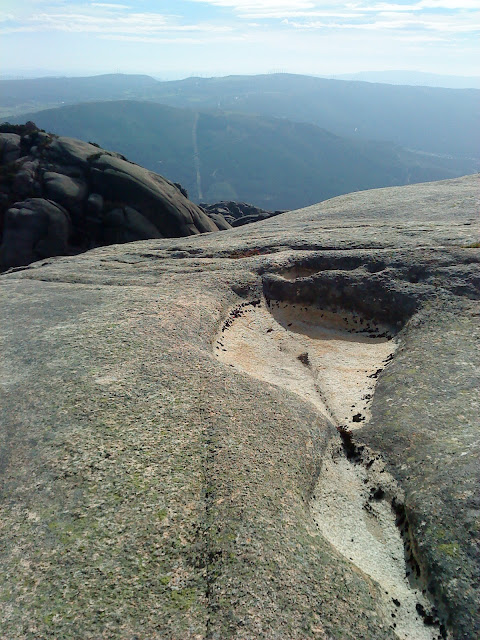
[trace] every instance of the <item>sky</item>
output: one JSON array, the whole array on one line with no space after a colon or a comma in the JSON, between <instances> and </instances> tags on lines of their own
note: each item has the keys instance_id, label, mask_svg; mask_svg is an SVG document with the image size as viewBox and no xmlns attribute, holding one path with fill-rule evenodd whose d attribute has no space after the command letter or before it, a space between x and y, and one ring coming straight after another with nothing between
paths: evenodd
<instances>
[{"instance_id":1,"label":"sky","mask_svg":"<svg viewBox=\"0 0 480 640\"><path fill-rule=\"evenodd\" d=\"M399 0L379 2L324 0L120 0L113 2L87 2L79 0L2 0L0 12L0 74L41 75L56 73L75 75L112 72L145 73L166 79L176 77L281 72L331 75L370 70L404 69L454 75L480 75L480 0Z\"/></svg>"}]
</instances>

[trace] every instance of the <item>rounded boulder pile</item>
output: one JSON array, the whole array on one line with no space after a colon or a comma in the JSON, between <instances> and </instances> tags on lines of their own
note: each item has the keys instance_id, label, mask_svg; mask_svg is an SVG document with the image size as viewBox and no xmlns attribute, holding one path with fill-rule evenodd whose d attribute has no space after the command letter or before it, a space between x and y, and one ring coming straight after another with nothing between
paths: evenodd
<instances>
[{"instance_id":1,"label":"rounded boulder pile","mask_svg":"<svg viewBox=\"0 0 480 640\"><path fill-rule=\"evenodd\" d=\"M0 125L0 270L23 266L40 259L58 255L75 254L97 246L150 239L186 236L228 228L227 223L217 224L199 207L189 200L180 186L129 161L122 155L102 149L97 145L66 137L59 137L40 130L31 122L24 125Z\"/></svg>"}]
</instances>

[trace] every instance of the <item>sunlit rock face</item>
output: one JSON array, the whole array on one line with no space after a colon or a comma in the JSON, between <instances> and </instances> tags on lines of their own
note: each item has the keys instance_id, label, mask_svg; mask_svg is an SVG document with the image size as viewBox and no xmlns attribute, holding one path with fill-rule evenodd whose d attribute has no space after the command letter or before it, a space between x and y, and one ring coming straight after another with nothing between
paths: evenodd
<instances>
[{"instance_id":1,"label":"sunlit rock face","mask_svg":"<svg viewBox=\"0 0 480 640\"><path fill-rule=\"evenodd\" d=\"M0 629L9 638L238 639L469 640L480 636L479 558L478 441L480 307L478 175L455 180L356 193L225 232L100 247L79 255L44 260L0 276L0 332L2 341L0 459L2 525L0 529ZM88 211L99 211L109 196L105 193L88 199ZM98 165L98 170L118 172L117 157Z\"/></svg>"}]
</instances>

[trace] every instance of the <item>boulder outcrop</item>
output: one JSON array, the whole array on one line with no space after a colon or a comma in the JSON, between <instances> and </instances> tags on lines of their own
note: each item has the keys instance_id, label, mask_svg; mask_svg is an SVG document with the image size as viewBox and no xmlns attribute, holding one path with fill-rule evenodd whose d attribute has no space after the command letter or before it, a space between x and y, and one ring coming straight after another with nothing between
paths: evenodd
<instances>
[{"instance_id":1,"label":"boulder outcrop","mask_svg":"<svg viewBox=\"0 0 480 640\"><path fill-rule=\"evenodd\" d=\"M56 255L62 255L66 253L68 246L68 239L71 233L71 221L68 212L60 205L53 201L40 198L30 198L21 202L15 203L9 208L5 221L2 244L0 248L0 261L11 267L19 267L41 259Z\"/></svg>"},{"instance_id":2,"label":"boulder outcrop","mask_svg":"<svg viewBox=\"0 0 480 640\"><path fill-rule=\"evenodd\" d=\"M285 212L286 210L268 211L250 204L242 202L224 201L213 204L200 203L200 205L208 215L214 219L219 216L225 220L232 227L240 226L254 222L260 221Z\"/></svg>"},{"instance_id":3,"label":"boulder outcrop","mask_svg":"<svg viewBox=\"0 0 480 640\"><path fill-rule=\"evenodd\" d=\"M128 161L121 155L103 150L94 145L70 138L53 136L37 129L32 123L23 126L3 125L0 134L0 270L27 264L32 260L57 255L78 253L94 246L154 238L184 236L229 228L221 216L217 216L218 225L196 205L188 200L183 189L160 176ZM65 212L71 223L55 227L55 241L48 235L46 224L37 224L32 236L32 216L19 215L19 211L31 210L31 199L48 201ZM41 243L37 251L32 243Z\"/></svg>"},{"instance_id":4,"label":"boulder outcrop","mask_svg":"<svg viewBox=\"0 0 480 640\"><path fill-rule=\"evenodd\" d=\"M461 179L349 194L299 211L224 232L100 247L80 255L50 258L0 276L2 361L0 384L1 428L0 627L5 638L108 638L150 640L277 639L372 640L471 640L480 636L479 543L480 280L478 175ZM111 189L123 183L129 199L111 208L124 227L152 224L149 202L156 177L123 176L124 161L108 154L95 168L112 176ZM88 216L99 216L111 195L95 189L88 198ZM178 225L197 224L185 204ZM144 209L129 194L141 192Z\"/></svg>"}]
</instances>

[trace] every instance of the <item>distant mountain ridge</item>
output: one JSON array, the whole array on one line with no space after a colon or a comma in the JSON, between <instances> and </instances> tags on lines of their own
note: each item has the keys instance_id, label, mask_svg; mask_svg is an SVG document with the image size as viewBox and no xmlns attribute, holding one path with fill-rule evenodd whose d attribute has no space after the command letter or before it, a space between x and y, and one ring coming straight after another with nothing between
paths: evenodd
<instances>
[{"instance_id":1,"label":"distant mountain ridge","mask_svg":"<svg viewBox=\"0 0 480 640\"><path fill-rule=\"evenodd\" d=\"M17 114L44 108L90 100L112 100L136 97L137 98L147 97L149 92L157 84L156 80L147 75L112 74L87 77L48 77L29 79L11 79L0 80L0 113Z\"/></svg>"},{"instance_id":2,"label":"distant mountain ridge","mask_svg":"<svg viewBox=\"0 0 480 640\"><path fill-rule=\"evenodd\" d=\"M388 71L367 71L354 73L338 74L324 77L348 81L357 81L392 84L398 85L423 86L459 89L480 89L480 76L467 76L445 75L440 74L406 70L390 70Z\"/></svg>"},{"instance_id":3,"label":"distant mountain ridge","mask_svg":"<svg viewBox=\"0 0 480 640\"><path fill-rule=\"evenodd\" d=\"M232 76L216 78L189 78L185 80L160 82L148 76L118 74L81 78L49 78L30 80L0 80L0 117L29 113L50 107L89 101L126 99L147 100L175 107L201 109L215 109L282 118L317 125L339 136L352 136L365 140L382 140L420 151L451 156L457 158L480 158L480 89L450 89L420 86L403 86L322 78L289 74L277 74L250 76Z\"/></svg>"},{"instance_id":4,"label":"distant mountain ridge","mask_svg":"<svg viewBox=\"0 0 480 640\"><path fill-rule=\"evenodd\" d=\"M195 78L160 84L156 91L156 101L179 107L210 108L284 118L317 125L340 136L353 136L360 139L389 141L410 149L461 158L480 158L480 90L404 86L335 80L288 74L273 74L261 76L232 76L221 78Z\"/></svg>"},{"instance_id":5,"label":"distant mountain ridge","mask_svg":"<svg viewBox=\"0 0 480 640\"><path fill-rule=\"evenodd\" d=\"M415 154L391 143L339 137L314 125L276 118L217 111L200 111L175 108L150 102L112 101L73 105L22 116L18 121L34 120L39 127L57 134L99 143L102 147L116 150L143 166L183 185L193 201L214 203L223 200L245 201L268 210L296 209L339 195L360 190L447 178L473 172L468 161L459 166L450 160Z\"/></svg>"}]
</instances>

